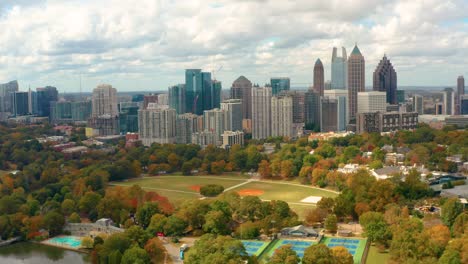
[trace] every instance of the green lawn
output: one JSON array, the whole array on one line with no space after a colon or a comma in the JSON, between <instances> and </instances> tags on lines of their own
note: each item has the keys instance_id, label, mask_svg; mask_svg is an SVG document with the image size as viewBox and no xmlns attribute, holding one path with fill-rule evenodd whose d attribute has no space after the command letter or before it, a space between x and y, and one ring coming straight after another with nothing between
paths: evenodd
<instances>
[{"instance_id":1,"label":"green lawn","mask_svg":"<svg viewBox=\"0 0 468 264\"><path fill-rule=\"evenodd\" d=\"M379 253L377 248L374 246L370 246L366 263L370 264L375 263L387 264L390 258L390 254L388 253Z\"/></svg>"}]
</instances>

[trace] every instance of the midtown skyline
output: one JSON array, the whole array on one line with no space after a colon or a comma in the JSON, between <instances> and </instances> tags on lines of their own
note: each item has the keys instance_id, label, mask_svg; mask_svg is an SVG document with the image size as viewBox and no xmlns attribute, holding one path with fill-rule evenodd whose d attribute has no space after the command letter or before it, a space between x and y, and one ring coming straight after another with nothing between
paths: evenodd
<instances>
[{"instance_id":1,"label":"midtown skyline","mask_svg":"<svg viewBox=\"0 0 468 264\"><path fill-rule=\"evenodd\" d=\"M332 49L344 47L349 50L357 43L366 60L366 87L372 87L372 73L384 54L391 60L398 74L398 86L455 86L458 75L468 75L468 21L464 12L468 7L466 1L356 1L342 2L297 1L301 3L279 3L271 1L142 1L139 6L130 1L119 1L117 5L110 5L116 1L102 1L95 3L88 1L26 1L1 1L0 6L0 24L6 29L0 38L0 62L7 67L0 68L0 84L17 79L21 90L52 85L65 92L79 92L81 83L83 92L89 92L99 83L110 83L120 91L162 91L173 85L184 82L184 69L197 68L214 73L215 78L223 83L223 89L228 89L236 78L243 75L253 82L262 85L269 82L271 77L285 76L290 78L292 87L307 87L313 84L313 64L319 58L324 63L325 81L330 80ZM257 10L253 16L251 10Z\"/></svg>"}]
</instances>

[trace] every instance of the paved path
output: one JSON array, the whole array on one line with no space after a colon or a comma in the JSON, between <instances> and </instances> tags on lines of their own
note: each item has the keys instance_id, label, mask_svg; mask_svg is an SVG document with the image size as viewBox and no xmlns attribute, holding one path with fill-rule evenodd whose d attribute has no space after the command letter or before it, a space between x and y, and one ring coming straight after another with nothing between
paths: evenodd
<instances>
[{"instance_id":1,"label":"paved path","mask_svg":"<svg viewBox=\"0 0 468 264\"><path fill-rule=\"evenodd\" d=\"M250 182L255 181L251 179L250 179L246 181L236 185L230 187L225 189L224 192L226 192L239 187L249 183Z\"/></svg>"},{"instance_id":2,"label":"paved path","mask_svg":"<svg viewBox=\"0 0 468 264\"><path fill-rule=\"evenodd\" d=\"M166 249L168 256L167 257L171 259L173 264L179 264L183 263L183 261L179 259L179 253L180 245L175 245L169 242L171 238L165 238L162 240L163 244ZM186 244L190 247L192 247L196 239L191 237L189 238L181 238L181 244Z\"/></svg>"}]
</instances>

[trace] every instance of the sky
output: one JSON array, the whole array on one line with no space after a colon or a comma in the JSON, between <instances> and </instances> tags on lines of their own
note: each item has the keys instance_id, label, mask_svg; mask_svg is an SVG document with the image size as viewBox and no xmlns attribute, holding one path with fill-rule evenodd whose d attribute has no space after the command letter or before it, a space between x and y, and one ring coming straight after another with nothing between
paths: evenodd
<instances>
[{"instance_id":1,"label":"sky","mask_svg":"<svg viewBox=\"0 0 468 264\"><path fill-rule=\"evenodd\" d=\"M184 82L184 68L198 68L213 72L216 79L222 81L224 90L228 88L238 76L243 75L255 83L264 84L272 77L290 77L292 86L307 87L313 82L313 66L318 57L324 62L326 80L330 79L332 48L344 46L349 54L356 42L366 60L366 85L371 87L373 70L384 54L391 60L398 74L398 86L455 86L457 75L468 75L468 0L358 0L155 0L15 0L0 0L0 83L18 79L21 90L49 85L55 86L62 92L76 92L80 90L80 75L82 91L90 91L100 83L109 83L121 91L148 91L165 90L168 86Z\"/></svg>"}]
</instances>

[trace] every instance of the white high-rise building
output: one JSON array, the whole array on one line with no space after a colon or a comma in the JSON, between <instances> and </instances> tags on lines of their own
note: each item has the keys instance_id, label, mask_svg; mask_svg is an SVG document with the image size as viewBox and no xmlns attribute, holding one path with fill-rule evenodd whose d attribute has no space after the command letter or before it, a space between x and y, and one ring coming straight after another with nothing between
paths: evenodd
<instances>
[{"instance_id":1,"label":"white high-rise building","mask_svg":"<svg viewBox=\"0 0 468 264\"><path fill-rule=\"evenodd\" d=\"M368 92L358 92L357 95L357 113L384 112L386 112L386 92L375 91L372 91Z\"/></svg>"},{"instance_id":2,"label":"white high-rise building","mask_svg":"<svg viewBox=\"0 0 468 264\"><path fill-rule=\"evenodd\" d=\"M252 90L252 139L263 139L267 138L271 136L271 107L272 89L269 87L254 87Z\"/></svg>"},{"instance_id":3,"label":"white high-rise building","mask_svg":"<svg viewBox=\"0 0 468 264\"><path fill-rule=\"evenodd\" d=\"M140 138L144 146L149 146L153 143L167 144L168 143L176 143L176 110L166 105L159 105L155 103L150 103L146 109L138 111L139 138Z\"/></svg>"},{"instance_id":4,"label":"white high-rise building","mask_svg":"<svg viewBox=\"0 0 468 264\"><path fill-rule=\"evenodd\" d=\"M423 108L424 110L423 103L423 96L419 95L414 95L412 101L413 99L413 112L417 112L420 115L424 114Z\"/></svg>"},{"instance_id":5,"label":"white high-rise building","mask_svg":"<svg viewBox=\"0 0 468 264\"><path fill-rule=\"evenodd\" d=\"M117 90L110 85L106 84L101 84L94 89L92 95L92 117L108 116L113 117L118 116L117 92Z\"/></svg>"},{"instance_id":6,"label":"white high-rise building","mask_svg":"<svg viewBox=\"0 0 468 264\"><path fill-rule=\"evenodd\" d=\"M221 103L221 109L224 110L226 115L225 120L225 130L234 131L242 131L242 100L240 99L229 99L231 100L226 100Z\"/></svg>"},{"instance_id":7,"label":"white high-rise building","mask_svg":"<svg viewBox=\"0 0 468 264\"><path fill-rule=\"evenodd\" d=\"M271 132L272 136L283 136L292 137L293 135L292 126L293 128L293 100L291 96L275 96L271 98Z\"/></svg>"},{"instance_id":8,"label":"white high-rise building","mask_svg":"<svg viewBox=\"0 0 468 264\"><path fill-rule=\"evenodd\" d=\"M226 111L217 108L209 110L205 110L203 116L203 121L204 129L205 131L209 131L215 133L216 137L216 145L221 145L221 140L222 140L221 136L224 131L226 130L225 127L225 123Z\"/></svg>"},{"instance_id":9,"label":"white high-rise building","mask_svg":"<svg viewBox=\"0 0 468 264\"><path fill-rule=\"evenodd\" d=\"M337 130L340 131L345 131L346 129L346 125L347 125L349 121L348 112L348 92L347 90L339 89L335 89L331 90L325 90L324 97L327 98L332 99L336 99L337 101Z\"/></svg>"},{"instance_id":10,"label":"white high-rise building","mask_svg":"<svg viewBox=\"0 0 468 264\"><path fill-rule=\"evenodd\" d=\"M448 115L454 115L455 113L455 104L456 106L455 98L455 94L453 89L451 88L445 88L443 94L443 114Z\"/></svg>"}]
</instances>

